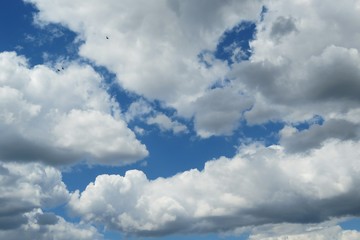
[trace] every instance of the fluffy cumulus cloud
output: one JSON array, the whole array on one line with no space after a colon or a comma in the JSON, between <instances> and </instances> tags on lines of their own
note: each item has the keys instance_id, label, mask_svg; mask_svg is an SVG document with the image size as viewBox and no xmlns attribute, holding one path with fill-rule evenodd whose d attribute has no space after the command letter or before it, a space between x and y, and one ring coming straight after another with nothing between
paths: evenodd
<instances>
[{"instance_id":1,"label":"fluffy cumulus cloud","mask_svg":"<svg viewBox=\"0 0 360 240\"><path fill-rule=\"evenodd\" d=\"M42 161L48 164L64 164L86 159L99 164L105 164L120 165L136 161L145 157L148 153L145 146L140 143L124 121L120 116L120 110L118 104L107 94L106 90L102 85L102 79L92 68L86 65L74 62L69 63L63 70L58 71L45 65L38 65L30 68L25 58L17 55L13 52L2 52L0 56L0 128L2 133L0 137L0 159L4 161Z\"/></svg>"},{"instance_id":2,"label":"fluffy cumulus cloud","mask_svg":"<svg viewBox=\"0 0 360 240\"><path fill-rule=\"evenodd\" d=\"M207 163L202 171L192 170L181 173L169 178L160 178L152 181L148 180L143 172L135 170L127 172L125 176L113 175L101 175L82 192L76 192L71 196L70 205L72 211L80 216L86 221L104 225L110 228L141 235L161 235L179 232L188 232L229 231L238 227L274 223L291 222L295 223L320 222L335 217L345 216L349 214L360 214L358 203L360 199L360 193L358 187L360 181L359 177L360 166L358 160L360 156L357 150L360 143L356 141L347 141L331 140L321 147L310 152L306 155L295 153L287 154L283 148L277 145L266 147L259 145L244 146L234 158L230 159L224 157Z\"/></svg>"},{"instance_id":3,"label":"fluffy cumulus cloud","mask_svg":"<svg viewBox=\"0 0 360 240\"><path fill-rule=\"evenodd\" d=\"M43 212L43 209L50 209L66 203L69 199L70 195L61 179L61 172L55 168L36 163L21 164L17 163L0 163L0 187L1 195L0 200L1 204L0 217L0 238L5 239L98 239L101 237L95 228L85 225L78 225L67 222L62 218L50 212Z\"/></svg>"},{"instance_id":4,"label":"fluffy cumulus cloud","mask_svg":"<svg viewBox=\"0 0 360 240\"><path fill-rule=\"evenodd\" d=\"M34 4L40 11L37 16L37 21L43 24L50 23L59 23L78 33L80 38L84 41L80 48L79 54L116 73L119 84L126 89L151 99L156 99L164 102L166 106L175 108L181 116L191 119L195 115L200 136L217 135L228 135L237 123L239 118L232 107L226 115L226 122L217 121L210 123L204 120L205 116L201 111L202 104L194 102L204 102L204 95L208 88L219 80L223 80L229 68L226 62L218 60L210 56L206 64L199 62L199 55L206 51L214 51L223 33L236 25L243 20L258 20L261 10L261 1L225 1L194 1L163 0L149 3L148 1L116 1L110 0L104 1L96 0L89 2L75 1L71 0L51 3L41 0L25 0ZM234 96L235 100L240 102L233 105L242 105L240 97Z\"/></svg>"}]
</instances>

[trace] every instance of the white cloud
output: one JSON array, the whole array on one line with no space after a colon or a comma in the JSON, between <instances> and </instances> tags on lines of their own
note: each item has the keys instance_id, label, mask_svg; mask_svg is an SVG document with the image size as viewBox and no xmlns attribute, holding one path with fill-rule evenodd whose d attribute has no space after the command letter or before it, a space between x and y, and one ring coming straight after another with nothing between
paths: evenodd
<instances>
[{"instance_id":1,"label":"white cloud","mask_svg":"<svg viewBox=\"0 0 360 240\"><path fill-rule=\"evenodd\" d=\"M16 124L20 124L30 118L34 117L40 113L41 107L40 105L32 104L23 99L23 94L16 89L6 86L2 86L0 89L0 107L3 109L0 113L0 121L7 125Z\"/></svg>"},{"instance_id":2,"label":"white cloud","mask_svg":"<svg viewBox=\"0 0 360 240\"><path fill-rule=\"evenodd\" d=\"M269 225L258 227L253 228L249 237L249 240L333 240L354 240L360 238L360 232L353 230L344 230L339 226L333 223L326 223L324 224L281 224Z\"/></svg>"},{"instance_id":3,"label":"white cloud","mask_svg":"<svg viewBox=\"0 0 360 240\"><path fill-rule=\"evenodd\" d=\"M89 59L115 73L120 84L124 88L152 100L156 99L164 102L167 107L175 108L181 117L186 117L190 119L202 110L193 106L194 101L204 94L211 85L224 78L229 68L225 62L210 58L212 67L208 68L199 62L198 55L205 50L211 51L215 50L219 40L224 32L244 20L257 20L261 11L262 1L256 0L235 1L231 0L226 2L214 0L210 1L195 1L162 0L154 2L143 1L139 2L106 0L108 1L93 0L85 3L81 1L68 0L52 3L42 0L25 0L34 4L40 10L36 17L38 24L59 23L75 31L84 42L80 48L80 55ZM238 117L231 117L220 128L208 129L212 126L205 122L205 127L201 126L202 121L197 121L198 129L205 128L207 133L199 133L200 136L228 134L237 125Z\"/></svg>"},{"instance_id":4,"label":"white cloud","mask_svg":"<svg viewBox=\"0 0 360 240\"><path fill-rule=\"evenodd\" d=\"M203 171L192 170L181 173L169 178L161 178L151 181L140 171L128 171L125 176L113 175L101 175L82 192L76 192L71 196L70 205L73 212L81 216L83 220L95 223L100 223L111 228L141 235L161 235L179 232L193 232L226 231L243 226L259 225L277 222L320 222L333 217L338 217L350 214L359 214L357 205L360 198L360 194L358 190L360 165L357 160L360 156L356 150L359 146L360 142L331 140L306 155L299 153L287 154L281 146L262 147L254 145L243 147L232 160L224 157L206 163Z\"/></svg>"},{"instance_id":5,"label":"white cloud","mask_svg":"<svg viewBox=\"0 0 360 240\"><path fill-rule=\"evenodd\" d=\"M119 106L108 94L102 84L102 78L90 66L70 61L62 71L56 71L44 65L38 65L32 68L27 66L26 59L11 52L2 52L0 56L0 128L2 132L0 139L0 158L4 161L18 160L23 161L41 161L51 164L65 164L86 158L91 162L101 164L121 165L139 160L147 156L146 147L137 140L133 132L128 128L126 123L121 119Z\"/></svg>"},{"instance_id":6,"label":"white cloud","mask_svg":"<svg viewBox=\"0 0 360 240\"><path fill-rule=\"evenodd\" d=\"M139 135L144 135L146 133L145 129L141 128L142 127L135 126L134 128L134 132Z\"/></svg>"},{"instance_id":7,"label":"white cloud","mask_svg":"<svg viewBox=\"0 0 360 240\"><path fill-rule=\"evenodd\" d=\"M175 134L184 133L188 132L188 130L186 126L175 120L170 119L169 117L164 114L160 113L158 113L154 116L150 117L148 117L146 123L150 125L156 125L163 131L171 131Z\"/></svg>"},{"instance_id":8,"label":"white cloud","mask_svg":"<svg viewBox=\"0 0 360 240\"><path fill-rule=\"evenodd\" d=\"M150 114L154 111L152 106L144 100L141 99L137 101L131 103L124 115L127 122L129 122L135 119L142 119L146 116Z\"/></svg>"},{"instance_id":9,"label":"white cloud","mask_svg":"<svg viewBox=\"0 0 360 240\"><path fill-rule=\"evenodd\" d=\"M54 133L56 140L55 144L61 148L80 149L99 159L98 162L102 163L115 165L119 164L119 158L124 163L136 161L140 157L145 157L148 153L144 145L142 145L136 140L135 135L130 129L128 129L124 121L120 121L107 114L102 113L98 111L86 111L72 110L71 112L60 119L58 124L54 128Z\"/></svg>"},{"instance_id":10,"label":"white cloud","mask_svg":"<svg viewBox=\"0 0 360 240\"><path fill-rule=\"evenodd\" d=\"M183 124L177 121L178 120L173 120L165 114L158 111L148 102L142 99L140 99L130 104L130 105L124 115L127 122L130 122L134 120L142 121L149 125L155 125L159 127L161 131L171 131L175 134L184 133L188 132L187 126ZM143 135L145 130L138 127L134 129L138 134Z\"/></svg>"}]
</instances>

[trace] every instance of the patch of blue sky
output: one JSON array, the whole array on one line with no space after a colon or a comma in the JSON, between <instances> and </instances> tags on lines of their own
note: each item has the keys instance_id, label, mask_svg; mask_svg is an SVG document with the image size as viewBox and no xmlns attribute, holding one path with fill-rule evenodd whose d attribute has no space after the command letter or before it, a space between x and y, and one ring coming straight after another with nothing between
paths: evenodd
<instances>
[{"instance_id":1,"label":"patch of blue sky","mask_svg":"<svg viewBox=\"0 0 360 240\"><path fill-rule=\"evenodd\" d=\"M26 34L22 44L23 48L19 53L30 57L30 65L42 64L43 62L47 62L68 61L75 60L79 58L77 54L79 45L74 41L77 34L59 25L51 24L44 27L38 28L37 31Z\"/></svg>"},{"instance_id":2,"label":"patch of blue sky","mask_svg":"<svg viewBox=\"0 0 360 240\"><path fill-rule=\"evenodd\" d=\"M247 125L243 122L242 126L236 131L236 136L237 134L240 138L240 143L245 143L246 145L247 141L254 142L260 142L264 144L265 146L269 146L274 144L278 144L279 140L279 137L278 132L283 128L285 124L282 122L273 122L271 121L264 124L258 125L250 125L252 126Z\"/></svg>"},{"instance_id":3,"label":"patch of blue sky","mask_svg":"<svg viewBox=\"0 0 360 240\"><path fill-rule=\"evenodd\" d=\"M265 6L263 6L260 14L260 21L264 21L265 16L268 11L268 8Z\"/></svg>"},{"instance_id":4,"label":"patch of blue sky","mask_svg":"<svg viewBox=\"0 0 360 240\"><path fill-rule=\"evenodd\" d=\"M339 224L344 230L355 230L360 231L360 217L356 217L342 222Z\"/></svg>"},{"instance_id":5,"label":"patch of blue sky","mask_svg":"<svg viewBox=\"0 0 360 240\"><path fill-rule=\"evenodd\" d=\"M104 87L109 95L119 104L122 112L124 112L127 110L131 103L135 101L140 98L140 96L134 93L128 91L121 87L118 82L116 74L113 73L109 71L104 67L93 65L92 63L88 63L93 67L96 72L102 76L104 83Z\"/></svg>"},{"instance_id":6,"label":"patch of blue sky","mask_svg":"<svg viewBox=\"0 0 360 240\"><path fill-rule=\"evenodd\" d=\"M33 14L38 11L30 4L25 4L20 0L14 0L12 1L7 1L6 6L0 8L0 26L2 36L7 36L0 38L0 51L15 51L20 55L25 55L29 60L30 67L32 66L46 62L55 62L61 59L72 60L78 58L77 54L78 50L78 44L74 42L76 35L75 33L62 26L54 24L47 25L43 27L39 27L33 23Z\"/></svg>"},{"instance_id":7,"label":"patch of blue sky","mask_svg":"<svg viewBox=\"0 0 360 240\"><path fill-rule=\"evenodd\" d=\"M231 84L231 80L227 78L223 79L217 81L209 87L209 89L213 89L226 87L227 86Z\"/></svg>"},{"instance_id":8,"label":"patch of blue sky","mask_svg":"<svg viewBox=\"0 0 360 240\"><path fill-rule=\"evenodd\" d=\"M89 183L94 181L97 176L103 174L115 174L123 176L127 170L136 169L143 171L149 179L155 179L159 177L170 177L180 172L186 171L190 169L195 169L202 170L206 161L218 158L222 156L231 157L235 154L237 150L236 146L238 141L236 136L226 137L213 137L206 139L202 139L186 134L181 134L173 137L171 134L162 133L154 127L149 133L139 138L143 144L145 144L150 151L150 155L145 159L129 165L116 167L110 166L90 166L87 164L81 164L74 166L67 171L63 171L63 180L69 190L72 191L78 189L82 191Z\"/></svg>"},{"instance_id":9,"label":"patch of blue sky","mask_svg":"<svg viewBox=\"0 0 360 240\"><path fill-rule=\"evenodd\" d=\"M26 5L20 0L15 0L11 1L7 1L6 5L2 5L0 9L0 26L2 38L1 36L0 41L0 51L9 51L19 49L24 40L25 35L23 34L29 32L33 29L32 20L32 14L30 14L36 10L30 5Z\"/></svg>"},{"instance_id":10,"label":"patch of blue sky","mask_svg":"<svg viewBox=\"0 0 360 240\"><path fill-rule=\"evenodd\" d=\"M251 54L250 41L253 40L256 32L256 24L253 22L243 21L231 29L225 32L222 37L221 37L214 53L215 58L220 59L224 61L227 61L228 65L232 65L233 63L242 61L250 59Z\"/></svg>"},{"instance_id":11,"label":"patch of blue sky","mask_svg":"<svg viewBox=\"0 0 360 240\"><path fill-rule=\"evenodd\" d=\"M168 240L247 240L248 238L248 234L245 234L237 236L228 235L220 234L212 233L214 234L205 234L189 235L183 234L185 235L172 235L164 237L163 238L163 239ZM144 240L157 240L160 238L156 237L145 237L141 238L126 238L129 240L141 239Z\"/></svg>"},{"instance_id":12,"label":"patch of blue sky","mask_svg":"<svg viewBox=\"0 0 360 240\"><path fill-rule=\"evenodd\" d=\"M215 50L213 51L209 50L205 50L201 51L198 55L198 61L203 64L206 68L210 68L212 65L212 57L227 62L230 67L234 63L244 61L249 59L251 55L250 41L253 40L256 33L256 23L248 21L243 21L231 29L224 32L220 38Z\"/></svg>"},{"instance_id":13,"label":"patch of blue sky","mask_svg":"<svg viewBox=\"0 0 360 240\"><path fill-rule=\"evenodd\" d=\"M294 127L299 131L305 130L310 128L310 126L315 125L313 124L322 125L324 123L325 119L319 115L316 115L312 118L306 121L301 122L294 124Z\"/></svg>"},{"instance_id":14,"label":"patch of blue sky","mask_svg":"<svg viewBox=\"0 0 360 240\"><path fill-rule=\"evenodd\" d=\"M164 134L154 134L150 135L146 135L140 139L151 150L147 165L144 170L148 177L151 179L155 178L159 176L164 177L168 177L180 172L195 168L202 171L205 162L214 159L216 159L222 156L231 157L236 153L236 144L237 138L234 136L226 138L222 137L213 137L206 139L202 139L189 135L181 135L174 137Z\"/></svg>"},{"instance_id":15,"label":"patch of blue sky","mask_svg":"<svg viewBox=\"0 0 360 240\"><path fill-rule=\"evenodd\" d=\"M125 236L118 231L116 231L105 229L107 230L101 231L100 231L103 235L105 240L120 239L124 239L129 240L129 238Z\"/></svg>"}]
</instances>

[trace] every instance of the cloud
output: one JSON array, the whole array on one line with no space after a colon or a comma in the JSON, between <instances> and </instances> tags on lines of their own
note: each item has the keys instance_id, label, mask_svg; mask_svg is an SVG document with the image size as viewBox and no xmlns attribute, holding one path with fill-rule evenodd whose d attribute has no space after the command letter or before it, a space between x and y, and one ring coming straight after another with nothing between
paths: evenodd
<instances>
[{"instance_id":1,"label":"cloud","mask_svg":"<svg viewBox=\"0 0 360 240\"><path fill-rule=\"evenodd\" d=\"M252 102L249 97L235 91L230 87L226 87L222 88L218 88L212 89L204 93L204 95L195 100L194 105L196 109L195 120L195 128L199 136L206 138L215 135L231 135L233 132L239 125L244 112L252 106Z\"/></svg>"},{"instance_id":2,"label":"cloud","mask_svg":"<svg viewBox=\"0 0 360 240\"><path fill-rule=\"evenodd\" d=\"M40 10L35 17L40 24L60 24L76 32L81 44L78 54L115 73L120 86L150 101L155 99L165 106L176 110L176 115L194 121L195 130L200 137L230 135L240 126L239 122L244 118L249 125L278 121L287 125L280 133L279 145L270 146L252 145L242 147L232 159L222 158L206 163L204 170L189 170L169 178L149 180L142 171L129 171L124 175L101 175L81 193L77 191L71 195L70 208L86 222L104 225L108 228L139 235L164 235L174 233L231 231L240 227L262 226L267 224L320 222L333 218L349 215L359 215L359 169L358 159L360 115L359 98L360 61L358 28L360 6L357 1L347 0L340 5L331 0L317 1L180 1L135 2L130 1L96 0L89 2L67 0L57 3L41 0L25 0L32 3ZM101 78L90 67L71 62L69 69L57 73L47 66L40 66L30 69L21 57L6 54L0 61L2 68L0 104L4 102L0 116L3 142L19 143L18 149L0 143L2 159L22 160L25 154L33 159L51 159L52 163L60 161L69 162L84 156L98 160L102 158L106 164L123 164L112 160L122 158L128 163L147 156L147 152L120 117L119 108L100 86ZM213 54L224 32L245 20L256 22L256 34L250 43L251 53L248 61L235 61L230 67L227 62L215 58ZM348 239L359 237L357 231L342 231L336 225L305 233L292 232L291 239L328 238L333 234L339 238ZM126 122L147 117L152 112L145 101L131 104L125 115ZM165 129L174 129L174 121L160 112L149 120ZM324 121L322 125L313 124L306 130L298 130L292 127L314 118L319 115ZM13 226L23 226L28 219L21 213L3 221ZM135 148L130 157L127 148L115 148L113 144L128 142ZM83 139L86 130L78 128L84 123L94 140ZM273 238L263 233L253 232L252 239ZM228 56L236 56L238 49L230 46ZM259 14L264 3L267 10L259 21ZM276 233L273 239L286 237L283 233ZM5 82L16 77L17 81ZM78 79L87 79L86 84Z\"/></svg>"},{"instance_id":3,"label":"cloud","mask_svg":"<svg viewBox=\"0 0 360 240\"><path fill-rule=\"evenodd\" d=\"M183 133L187 133L188 131L187 127L179 122L175 120L170 119L169 117L164 114L160 113L159 113L155 115L155 116L147 118L147 119L146 123L150 125L156 125L163 131L171 131L175 134Z\"/></svg>"},{"instance_id":4,"label":"cloud","mask_svg":"<svg viewBox=\"0 0 360 240\"><path fill-rule=\"evenodd\" d=\"M33 3L39 11L36 16L37 22L41 24L57 23L65 26L78 34L83 42L79 50L80 55L115 73L120 85L127 90L134 92L151 100L160 100L165 106L173 108L178 111L179 116L191 119L195 114L202 115L200 107L194 107L193 103L207 91L210 86L224 78L229 69L226 61L218 60L212 57L209 68L199 61L199 55L205 51L214 51L224 32L234 27L244 20L256 21L261 11L262 1L226 1L226 3L217 1L194 1L163 0L150 3L146 1L139 2L106 0L106 2L98 0L86 4L80 1L66 1L50 4L46 1L40 0L26 0L25 2ZM200 136L228 134L237 123L238 117L232 117L233 122L226 122L227 126L215 126L211 129L211 124L201 121L197 121Z\"/></svg>"},{"instance_id":5,"label":"cloud","mask_svg":"<svg viewBox=\"0 0 360 240\"><path fill-rule=\"evenodd\" d=\"M358 205L360 194L357 187L360 181L358 177L360 167L357 160L359 157L357 149L360 143L356 141L345 141L331 140L306 155L299 153L287 154L281 146L266 147L259 145L244 146L234 158L230 159L224 157L206 163L203 171L189 170L169 178L161 178L149 181L143 172L135 170L129 171L124 176L114 175L101 175L81 193L77 191L72 194L69 205L72 211L86 221L93 223L103 224L107 227L125 232L141 235L164 235L174 233L195 232L210 232L229 231L239 227L287 222L295 223L321 222L331 218L349 215L356 215L360 213Z\"/></svg>"},{"instance_id":6,"label":"cloud","mask_svg":"<svg viewBox=\"0 0 360 240\"><path fill-rule=\"evenodd\" d=\"M37 239L41 240L54 239L65 240L69 239L92 240L98 240L103 239L102 235L97 232L96 228L88 225L82 224L76 224L67 222L61 217L55 215L51 213L45 213L40 209L36 209L26 214L28 222L15 229L11 229L5 230L0 229L0 238L5 239L13 240L20 239L28 240Z\"/></svg>"},{"instance_id":7,"label":"cloud","mask_svg":"<svg viewBox=\"0 0 360 240\"><path fill-rule=\"evenodd\" d=\"M171 118L155 109L155 107L148 102L142 99L136 101L131 103L124 115L126 120L129 122L137 120L137 121L141 121L149 125L156 125L160 130L164 132L169 131L175 134L184 133L188 132L187 126L183 124L176 120L171 119ZM142 136L145 132L145 130L135 126L134 131Z\"/></svg>"},{"instance_id":8,"label":"cloud","mask_svg":"<svg viewBox=\"0 0 360 240\"><path fill-rule=\"evenodd\" d=\"M11 52L2 52L0 56L0 127L2 134L0 138L0 156L3 161L40 161L56 165L73 163L77 161L86 159L91 162L101 164L122 165L142 159L148 155L146 147L137 140L134 134L120 116L120 109L117 103L108 94L102 83L102 78L90 66L74 62L68 62L64 70L56 71L45 65L38 65L31 68L27 65L26 59Z\"/></svg>"},{"instance_id":9,"label":"cloud","mask_svg":"<svg viewBox=\"0 0 360 240\"><path fill-rule=\"evenodd\" d=\"M68 202L70 195L65 185L62 181L61 172L55 168L38 163L6 163L0 162L0 189L1 193L0 202L1 206L0 215L0 238L3 239L60 239L100 239L101 236L94 227L83 224L75 224L67 222L61 217L51 212L43 212L43 209L51 209L62 205Z\"/></svg>"},{"instance_id":10,"label":"cloud","mask_svg":"<svg viewBox=\"0 0 360 240\"><path fill-rule=\"evenodd\" d=\"M36 215L36 219L38 224L41 225L53 225L59 222L59 219L55 214L51 213L40 213Z\"/></svg>"},{"instance_id":11,"label":"cloud","mask_svg":"<svg viewBox=\"0 0 360 240\"><path fill-rule=\"evenodd\" d=\"M348 0L339 8L334 2L328 1L324 4L319 2L298 1L288 4L276 1L226 1L226 4L215 1L198 2L184 1L159 1L155 3L134 4L130 1L116 2L109 0L105 8L103 2L94 1L90 4L81 2L65 1L54 6L43 0L27 0L35 5L39 10L36 16L37 22L43 24L58 23L76 32L83 41L79 54L89 59L115 73L121 86L146 98L159 100L167 106L176 109L179 116L194 120L195 129L200 137L208 137L214 135L230 135L239 125L242 115L241 111L235 112L236 106L244 107L244 101L248 102L245 115L248 124L260 124L270 121L300 122L310 119L315 115L320 115L327 120L334 114L345 113L357 108L360 72L358 68L360 57L358 52L359 44L356 21L359 17L359 9L353 7L354 1ZM212 54L226 31L246 20L256 23L256 31L254 39L250 41L251 53L249 61L242 61L229 67L226 62L215 58ZM216 105L206 112L202 109L203 105L220 104L206 96L215 94L220 100L235 101L221 111L224 117L223 121L213 116L218 112ZM209 91L212 85L230 78L234 98L229 97L227 90ZM251 102L234 96L236 92L252 97ZM259 19L260 12L264 3L268 11ZM205 64L199 60L199 56L204 56L210 61ZM333 14L335 8L339 15ZM132 119L129 111L128 119Z\"/></svg>"},{"instance_id":12,"label":"cloud","mask_svg":"<svg viewBox=\"0 0 360 240\"><path fill-rule=\"evenodd\" d=\"M272 26L271 28L270 35L273 38L277 40L279 40L284 36L296 31L296 25L293 18L286 18L282 16L279 16L275 21Z\"/></svg>"},{"instance_id":13,"label":"cloud","mask_svg":"<svg viewBox=\"0 0 360 240\"><path fill-rule=\"evenodd\" d=\"M311 118L315 115L320 115L326 119L358 109L358 99L360 71L358 67L360 59L358 37L355 26L352 22L358 19L359 8L354 8L354 1L345 1L343 6L339 8L331 1L322 2L314 1L299 1L286 4L276 1L269 1L265 4L268 10L265 14L264 21L258 22L256 37L251 43L252 54L250 60L234 64L228 77L234 81L234 85L249 95L255 97L253 108L244 115L249 124L261 124L268 121L277 121L300 122ZM333 14L335 8L338 15ZM344 16L340 18L340 14Z\"/></svg>"},{"instance_id":14,"label":"cloud","mask_svg":"<svg viewBox=\"0 0 360 240\"><path fill-rule=\"evenodd\" d=\"M0 213L0 230L15 229L28 222L27 213L39 207L51 208L67 202L69 198L69 194L64 183L61 180L61 173L57 170L51 167L44 167L39 164L34 164L0 163L0 189L2 193L0 200L2 207Z\"/></svg>"},{"instance_id":15,"label":"cloud","mask_svg":"<svg viewBox=\"0 0 360 240\"><path fill-rule=\"evenodd\" d=\"M280 133L281 136L280 141L281 145L284 146L287 151L294 152L305 152L314 148L318 148L326 141L330 139L349 140L359 140L360 134L360 126L351 122L345 120L333 119L329 119L331 120L325 121L323 125L319 125L315 124L310 126L310 128L302 131L299 131L292 127L285 127Z\"/></svg>"},{"instance_id":16,"label":"cloud","mask_svg":"<svg viewBox=\"0 0 360 240\"><path fill-rule=\"evenodd\" d=\"M88 153L98 159L95 163L115 165L119 165L119 160L121 160L121 164L131 163L148 155L148 153L144 145L142 145L136 140L135 135L130 129L128 129L124 121L120 121L107 114L96 111L86 111L72 110L69 114L65 115L53 129L56 140L55 145L64 148L82 149L86 153Z\"/></svg>"},{"instance_id":17,"label":"cloud","mask_svg":"<svg viewBox=\"0 0 360 240\"><path fill-rule=\"evenodd\" d=\"M138 119L143 120L147 115L151 114L154 110L152 106L149 103L142 99L141 99L131 103L124 115L127 122L134 121L132 120Z\"/></svg>"},{"instance_id":18,"label":"cloud","mask_svg":"<svg viewBox=\"0 0 360 240\"><path fill-rule=\"evenodd\" d=\"M360 237L360 232L353 230L344 230L339 226L337 224L335 220L330 221L319 224L291 224L287 223L277 224L270 224L253 228L250 232L249 240L325 240L329 239L350 240L356 239Z\"/></svg>"}]
</instances>

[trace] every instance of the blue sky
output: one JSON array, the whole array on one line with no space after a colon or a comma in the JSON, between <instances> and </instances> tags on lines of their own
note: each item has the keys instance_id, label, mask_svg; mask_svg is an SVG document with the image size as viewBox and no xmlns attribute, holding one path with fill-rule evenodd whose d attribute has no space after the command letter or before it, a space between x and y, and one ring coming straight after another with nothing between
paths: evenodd
<instances>
[{"instance_id":1,"label":"blue sky","mask_svg":"<svg viewBox=\"0 0 360 240\"><path fill-rule=\"evenodd\" d=\"M29 239L230 239L249 240L268 239L338 239L347 240L360 238L359 207L360 110L359 97L360 88L359 1L347 1L340 7L331 1L298 1L286 4L279 1L194 1L186 0L136 1L94 0L90 2L67 0L61 2L44 0L9 0L1 3L0 14L0 147L0 198L3 208L0 212L0 238L13 239L25 236Z\"/></svg>"}]
</instances>

